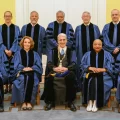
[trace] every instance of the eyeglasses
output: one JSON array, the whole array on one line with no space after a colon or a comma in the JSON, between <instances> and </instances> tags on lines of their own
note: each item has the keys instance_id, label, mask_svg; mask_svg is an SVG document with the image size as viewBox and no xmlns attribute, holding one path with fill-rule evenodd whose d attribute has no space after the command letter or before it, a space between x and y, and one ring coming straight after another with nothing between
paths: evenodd
<instances>
[{"instance_id":1,"label":"eyeglasses","mask_svg":"<svg viewBox=\"0 0 120 120\"><path fill-rule=\"evenodd\" d=\"M13 16L3 16L7 18L9 17L9 18Z\"/></svg>"}]
</instances>

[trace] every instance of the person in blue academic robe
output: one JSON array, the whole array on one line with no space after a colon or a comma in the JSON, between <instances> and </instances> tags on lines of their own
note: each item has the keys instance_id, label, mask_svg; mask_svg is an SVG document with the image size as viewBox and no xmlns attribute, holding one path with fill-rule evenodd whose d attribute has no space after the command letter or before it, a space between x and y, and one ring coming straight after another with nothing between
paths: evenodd
<instances>
[{"instance_id":1,"label":"person in blue academic robe","mask_svg":"<svg viewBox=\"0 0 120 120\"><path fill-rule=\"evenodd\" d=\"M79 77L80 76L79 73L80 75L79 68L80 63L81 65L81 60L83 56L86 52L91 50L93 49L92 46L94 40L99 38L100 36L100 31L97 25L94 24L90 22L91 16L89 12L85 11L86 12L83 12L82 16L83 24L80 25L76 27L75 32L76 48L77 65L78 66L77 69L78 88L81 88L81 81Z\"/></svg>"},{"instance_id":2,"label":"person in blue academic robe","mask_svg":"<svg viewBox=\"0 0 120 120\"><path fill-rule=\"evenodd\" d=\"M114 62L112 55L108 52L102 49L102 44L101 40L97 39L93 41L93 50L86 53L84 55L81 61L81 65L80 67L82 71L82 76L81 76L83 80L82 85L82 96L83 94L82 102L83 104L87 104L87 111L91 111L96 112L98 109L99 108L103 107L107 102L110 96L111 89L113 86L113 67L112 63Z\"/></svg>"},{"instance_id":3,"label":"person in blue academic robe","mask_svg":"<svg viewBox=\"0 0 120 120\"><path fill-rule=\"evenodd\" d=\"M63 11L58 11L56 14L56 21L49 23L49 24L46 30L46 49L48 53L49 51L50 50L58 46L57 39L58 34L63 33L67 35L67 40L68 38L67 45L67 46L73 49L75 49L75 44L74 35L74 31L71 25L72 24L70 24L65 21L64 22L65 14Z\"/></svg>"},{"instance_id":4,"label":"person in blue academic robe","mask_svg":"<svg viewBox=\"0 0 120 120\"><path fill-rule=\"evenodd\" d=\"M103 46L105 50L111 53L115 60L116 63L116 59L120 51L120 33L119 35L120 31L120 20L119 22L120 16L120 11L116 9L113 9L111 12L111 16L112 20L111 22L105 25L102 31L104 46ZM117 81L115 81L114 86L115 87L117 87ZM117 80L117 75L115 75L115 76Z\"/></svg>"},{"instance_id":5,"label":"person in blue academic robe","mask_svg":"<svg viewBox=\"0 0 120 120\"><path fill-rule=\"evenodd\" d=\"M45 28L40 25L37 23L39 18L39 15L36 11L32 11L30 14L30 19L31 23L29 23L23 26L21 30L21 35L22 37L27 36L28 36L32 37L35 43L34 50L34 51L39 52L37 53L41 56L39 57L42 57L42 53L45 54L46 54L46 47L45 43L46 45L45 40Z\"/></svg>"},{"instance_id":6,"label":"person in blue academic robe","mask_svg":"<svg viewBox=\"0 0 120 120\"><path fill-rule=\"evenodd\" d=\"M34 46L34 42L31 37L26 36L21 40L20 45L22 49L15 54L13 60L12 59L11 72L11 80L13 81L13 85L12 96L11 103L22 103L22 109L26 110L27 109L31 110L32 108L32 104L36 103L35 102L36 96L38 90L39 80L41 78L42 72L42 65L40 57L38 53L32 50Z\"/></svg>"},{"instance_id":7,"label":"person in blue academic robe","mask_svg":"<svg viewBox=\"0 0 120 120\"><path fill-rule=\"evenodd\" d=\"M68 104L68 107L70 107L70 110L75 111L76 111L76 107L74 106L73 102L75 99L76 94L75 81L76 75L75 77L76 63L76 58L75 51L74 51L66 46L67 42L67 37L64 33L60 33L58 36L58 47L55 48L49 51L47 58L47 65L45 77L45 83L44 92L41 98L42 100L43 98L46 104L45 109L46 110L50 110L55 104L55 98L54 81L54 77L64 77L66 89L66 96L65 100ZM64 52L61 51L63 50Z\"/></svg>"},{"instance_id":8,"label":"person in blue academic robe","mask_svg":"<svg viewBox=\"0 0 120 120\"><path fill-rule=\"evenodd\" d=\"M1 50L0 57L0 112L3 112L4 110L4 84L8 81L9 71L9 63L7 58L4 52L2 51Z\"/></svg>"},{"instance_id":9,"label":"person in blue academic robe","mask_svg":"<svg viewBox=\"0 0 120 120\"><path fill-rule=\"evenodd\" d=\"M117 76L117 85L116 98L118 102L118 113L120 113L120 55L119 53L116 59L115 68L115 69Z\"/></svg>"},{"instance_id":10,"label":"person in blue academic robe","mask_svg":"<svg viewBox=\"0 0 120 120\"><path fill-rule=\"evenodd\" d=\"M4 14L5 23L1 25L0 26L0 31L2 38L0 40L0 50L5 51L7 57L9 61L10 64L11 59L16 51L18 50L18 42L20 35L20 30L18 26L14 24L13 24L11 20L12 20L12 13L10 11L6 11ZM8 91L8 86L6 83L5 93L9 92ZM11 91L11 86L10 84L9 91L10 93ZM9 85L9 80L8 83Z\"/></svg>"},{"instance_id":11,"label":"person in blue academic robe","mask_svg":"<svg viewBox=\"0 0 120 120\"><path fill-rule=\"evenodd\" d=\"M117 55L119 54L120 44L120 33L119 35L120 29L120 21L119 23L120 14L119 10L115 9L114 8L111 12L111 14L112 22L109 23L105 25L102 31L104 45L104 49L111 53L116 60Z\"/></svg>"}]
</instances>

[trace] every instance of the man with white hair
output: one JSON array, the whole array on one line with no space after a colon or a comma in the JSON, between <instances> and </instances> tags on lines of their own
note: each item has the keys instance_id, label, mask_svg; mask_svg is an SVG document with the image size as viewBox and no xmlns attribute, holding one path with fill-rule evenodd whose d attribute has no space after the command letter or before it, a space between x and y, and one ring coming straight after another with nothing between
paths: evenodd
<instances>
[{"instance_id":1,"label":"man with white hair","mask_svg":"<svg viewBox=\"0 0 120 120\"><path fill-rule=\"evenodd\" d=\"M79 66L81 62L82 57L86 52L91 50L93 49L92 46L94 40L99 38L100 36L100 31L97 25L94 24L90 22L91 18L91 16L89 12L87 11L86 11L82 13L82 18L83 22L82 24L77 26L75 32L76 45L76 49L77 63L78 68L77 72L78 70L77 76L78 82L79 80L79 76L80 78L79 71Z\"/></svg>"},{"instance_id":2,"label":"man with white hair","mask_svg":"<svg viewBox=\"0 0 120 120\"><path fill-rule=\"evenodd\" d=\"M49 24L46 31L46 38L47 42L46 40L47 48L46 46L47 51L48 51L58 46L57 39L58 34L63 33L67 35L67 40L68 38L67 45L68 47L72 47L75 48L74 37L74 31L71 25L72 24L70 24L65 21L64 22L65 17L65 13L64 12L60 10L60 12L59 10L56 14L56 21L49 23Z\"/></svg>"},{"instance_id":3,"label":"man with white hair","mask_svg":"<svg viewBox=\"0 0 120 120\"><path fill-rule=\"evenodd\" d=\"M76 111L76 108L73 102L75 99L76 95L75 80L76 60L75 52L71 49L66 46L67 42L67 38L66 34L62 33L60 33L57 38L58 40L58 46L55 48L49 51L47 61L47 67L45 77L45 85L44 94L42 99L44 99L46 104L45 109L46 111L51 109L55 104L55 92L54 85L55 77L64 77L66 89L66 95L65 102L69 103L68 104L68 108L69 106L71 111ZM63 94L62 92L62 95L59 97L62 98Z\"/></svg>"}]
</instances>

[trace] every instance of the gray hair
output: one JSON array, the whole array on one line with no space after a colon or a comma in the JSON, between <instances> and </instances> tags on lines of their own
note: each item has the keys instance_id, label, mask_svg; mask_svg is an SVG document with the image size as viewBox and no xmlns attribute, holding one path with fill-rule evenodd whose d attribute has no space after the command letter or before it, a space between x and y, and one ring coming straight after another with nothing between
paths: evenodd
<instances>
[{"instance_id":1,"label":"gray hair","mask_svg":"<svg viewBox=\"0 0 120 120\"><path fill-rule=\"evenodd\" d=\"M62 33L60 33L57 37L58 41L61 36L65 37L66 41L67 39L67 38L66 34Z\"/></svg>"},{"instance_id":2,"label":"gray hair","mask_svg":"<svg viewBox=\"0 0 120 120\"><path fill-rule=\"evenodd\" d=\"M30 17L32 13L37 13L38 17L39 15L37 11L33 11L30 13Z\"/></svg>"},{"instance_id":3,"label":"gray hair","mask_svg":"<svg viewBox=\"0 0 120 120\"><path fill-rule=\"evenodd\" d=\"M57 11L56 16L58 13L62 13L65 18L65 14L62 10L58 10L60 11Z\"/></svg>"},{"instance_id":4,"label":"gray hair","mask_svg":"<svg viewBox=\"0 0 120 120\"><path fill-rule=\"evenodd\" d=\"M85 10L82 14L82 17L85 13L91 16L90 12L86 11Z\"/></svg>"}]
</instances>

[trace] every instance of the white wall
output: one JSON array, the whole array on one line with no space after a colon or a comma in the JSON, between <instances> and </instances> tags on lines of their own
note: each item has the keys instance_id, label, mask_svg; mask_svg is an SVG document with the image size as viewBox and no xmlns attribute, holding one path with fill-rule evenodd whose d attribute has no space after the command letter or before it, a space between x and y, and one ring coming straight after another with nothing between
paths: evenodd
<instances>
[{"instance_id":1,"label":"white wall","mask_svg":"<svg viewBox=\"0 0 120 120\"><path fill-rule=\"evenodd\" d=\"M38 11L40 17L39 21L39 25L40 24L46 28L49 22L54 21L56 18L56 12L59 10L63 10L65 13L65 20L70 23L72 24L73 28L74 28L78 25L82 23L81 16L83 11L88 11L90 12L92 17L91 22L98 25L101 31L103 27L103 26L106 22L106 0L16 0L16 25L17 23L20 27L24 24L28 23L29 21L29 15L32 10L34 10Z\"/></svg>"},{"instance_id":2,"label":"white wall","mask_svg":"<svg viewBox=\"0 0 120 120\"><path fill-rule=\"evenodd\" d=\"M92 19L91 17L91 22L98 25L101 31L102 31L103 27L106 22L106 0L16 0L16 24L20 26L20 29L25 23L26 25L29 21L29 16L30 12L34 10L38 12L39 14L39 19L38 23L46 28L49 22L54 21L56 18L56 12L59 10L63 10L65 13L65 21L66 21L72 24L73 28L75 29L77 25L81 24L82 23L81 16L84 11L88 11L91 13ZM43 67L45 67L46 61L46 56L43 56Z\"/></svg>"}]
</instances>

